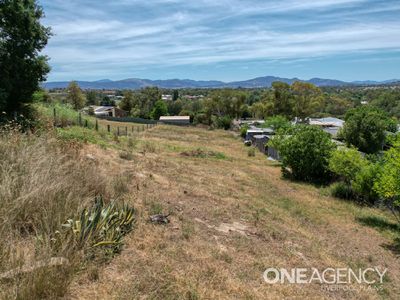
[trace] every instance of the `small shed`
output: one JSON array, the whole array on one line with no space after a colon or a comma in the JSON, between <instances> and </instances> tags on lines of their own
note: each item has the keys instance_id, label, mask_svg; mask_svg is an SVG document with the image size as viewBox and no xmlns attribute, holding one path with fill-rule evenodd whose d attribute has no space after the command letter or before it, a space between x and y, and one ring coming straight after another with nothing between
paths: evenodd
<instances>
[{"instance_id":1,"label":"small shed","mask_svg":"<svg viewBox=\"0 0 400 300\"><path fill-rule=\"evenodd\" d=\"M189 125L190 123L190 116L161 116L159 120L161 122L165 124L178 125Z\"/></svg>"}]
</instances>

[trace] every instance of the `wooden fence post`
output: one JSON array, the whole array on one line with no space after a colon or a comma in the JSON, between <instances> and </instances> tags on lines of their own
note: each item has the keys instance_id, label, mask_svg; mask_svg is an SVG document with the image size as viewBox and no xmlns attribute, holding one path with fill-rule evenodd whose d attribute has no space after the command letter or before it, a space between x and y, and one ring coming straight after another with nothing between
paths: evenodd
<instances>
[{"instance_id":1,"label":"wooden fence post","mask_svg":"<svg viewBox=\"0 0 400 300\"><path fill-rule=\"evenodd\" d=\"M88 121L89 120L85 119L85 126L87 129L88 125Z\"/></svg>"},{"instance_id":2,"label":"wooden fence post","mask_svg":"<svg viewBox=\"0 0 400 300\"><path fill-rule=\"evenodd\" d=\"M126 131L125 129L126 132L126 136L128 136L128 127L127 126L125 127Z\"/></svg>"},{"instance_id":3,"label":"wooden fence post","mask_svg":"<svg viewBox=\"0 0 400 300\"><path fill-rule=\"evenodd\" d=\"M55 128L57 124L56 113L56 109L54 106L53 110L54 122L54 126Z\"/></svg>"},{"instance_id":4,"label":"wooden fence post","mask_svg":"<svg viewBox=\"0 0 400 300\"><path fill-rule=\"evenodd\" d=\"M110 133L111 129L109 124L108 123L107 128L108 133Z\"/></svg>"},{"instance_id":5,"label":"wooden fence post","mask_svg":"<svg viewBox=\"0 0 400 300\"><path fill-rule=\"evenodd\" d=\"M82 119L81 114L79 111L78 120L79 126L82 126Z\"/></svg>"},{"instance_id":6,"label":"wooden fence post","mask_svg":"<svg viewBox=\"0 0 400 300\"><path fill-rule=\"evenodd\" d=\"M99 130L98 123L98 119L96 118L95 126L95 130L98 131Z\"/></svg>"},{"instance_id":7,"label":"wooden fence post","mask_svg":"<svg viewBox=\"0 0 400 300\"><path fill-rule=\"evenodd\" d=\"M119 126L117 126L117 134L119 137L120 133Z\"/></svg>"}]
</instances>

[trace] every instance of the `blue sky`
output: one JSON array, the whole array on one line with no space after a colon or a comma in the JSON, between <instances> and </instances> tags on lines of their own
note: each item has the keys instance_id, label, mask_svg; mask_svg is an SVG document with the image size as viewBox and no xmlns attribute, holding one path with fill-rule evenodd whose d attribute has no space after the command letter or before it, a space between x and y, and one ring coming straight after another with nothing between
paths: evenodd
<instances>
[{"instance_id":1,"label":"blue sky","mask_svg":"<svg viewBox=\"0 0 400 300\"><path fill-rule=\"evenodd\" d=\"M268 75L308 79L314 77L331 78L345 80L384 80L400 77L400 0L250 0L246 1L232 0L115 0L111 1L97 0L39 0L39 4L43 6L46 16L43 22L52 28L54 34L44 52L50 57L51 71L48 81L69 80L85 80L139 78L159 79L180 78L233 81Z\"/></svg>"}]
</instances>

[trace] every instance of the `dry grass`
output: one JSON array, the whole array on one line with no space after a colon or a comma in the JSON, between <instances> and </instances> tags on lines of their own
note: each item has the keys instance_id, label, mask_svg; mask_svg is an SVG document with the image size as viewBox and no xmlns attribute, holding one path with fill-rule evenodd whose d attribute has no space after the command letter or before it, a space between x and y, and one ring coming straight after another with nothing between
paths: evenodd
<instances>
[{"instance_id":1,"label":"dry grass","mask_svg":"<svg viewBox=\"0 0 400 300\"><path fill-rule=\"evenodd\" d=\"M130 175L129 184L132 188L127 198L138 210L138 227L130 236L123 252L108 265L99 271L95 281L84 275L74 279L69 292L69 297L83 299L282 299L286 298L309 299L396 299L400 293L400 264L393 245L394 234L389 226L385 228L367 226L378 222L367 221L376 216L389 224L393 221L390 215L376 209L362 207L324 195L323 190L307 185L282 180L279 167L269 162L261 155L249 157L246 149L232 133L191 128L160 126L142 134L136 151L130 161L120 158L117 151L110 149L106 150L90 147L85 150L99 158L99 168L108 172L111 176L122 171ZM329 292L314 284L302 286L288 285L268 285L263 282L262 273L268 267L315 267L322 269L329 267L373 267L388 268L388 278L380 291L345 291ZM156 212L171 213L169 225L154 225L148 222L148 216ZM180 153L196 153L197 149L210 153L222 153L229 159L217 159L208 156L184 155Z\"/></svg>"},{"instance_id":2,"label":"dry grass","mask_svg":"<svg viewBox=\"0 0 400 300\"><path fill-rule=\"evenodd\" d=\"M227 299L397 299L400 292L400 264L394 243L398 228L388 214L377 209L362 207L326 196L326 191L308 185L281 180L279 167L260 155L248 156L247 149L235 135L229 132L167 126L160 126L140 134L133 141L123 137L114 142L107 137L96 145L81 144L69 139L55 139L51 133L40 136L23 135L13 132L0 136L0 239L8 242L0 244L0 273L19 266L56 256L65 256L72 262L68 266L42 268L9 281L0 281L0 299L19 299ZM91 203L94 195L102 193L106 199L115 199L130 203L137 211L137 228L125 239L126 244L121 254L107 263L102 260L91 261L84 258L83 253L54 253L50 238L63 222ZM261 277L266 267L315 267L322 269L329 267L373 267L388 268L388 277L380 291L345 291L329 292L314 284L301 286L289 285L267 285ZM153 225L148 220L149 216L158 213L170 213L170 223L166 225ZM104 143L112 147L98 147Z\"/></svg>"},{"instance_id":3,"label":"dry grass","mask_svg":"<svg viewBox=\"0 0 400 300\"><path fill-rule=\"evenodd\" d=\"M118 127L119 129L120 135L126 135L126 132L129 136L133 135L137 135L139 133L149 129L151 125L135 123L127 122L122 122L110 121L102 119L98 119L99 129L102 130L107 130L107 126L109 125L112 133L118 132Z\"/></svg>"},{"instance_id":4,"label":"dry grass","mask_svg":"<svg viewBox=\"0 0 400 300\"><path fill-rule=\"evenodd\" d=\"M98 166L98 162L81 155L81 145L75 142L61 141L56 139L52 133L39 136L21 134L13 130L0 132L0 237L3 242L0 245L0 274L16 268L34 265L39 261L47 260L54 256L66 257L71 263L62 267L41 267L35 271L6 280L0 281L0 299L37 299L62 297L66 292L73 275L84 266L85 258L82 253L74 253L67 250L60 252L53 247L52 239L56 232L67 219L77 215L83 208L92 203L95 195L103 194L106 199L115 198L127 192L125 175L123 180L116 182L117 176L107 177Z\"/></svg>"}]
</instances>

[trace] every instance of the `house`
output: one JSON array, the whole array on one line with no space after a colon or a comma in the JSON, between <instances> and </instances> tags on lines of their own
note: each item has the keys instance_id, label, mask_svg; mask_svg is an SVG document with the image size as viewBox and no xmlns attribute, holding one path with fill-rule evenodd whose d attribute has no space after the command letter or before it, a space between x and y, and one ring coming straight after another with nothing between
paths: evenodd
<instances>
[{"instance_id":1,"label":"house","mask_svg":"<svg viewBox=\"0 0 400 300\"><path fill-rule=\"evenodd\" d=\"M189 125L190 123L190 116L161 116L159 120L161 122L165 124L178 125Z\"/></svg>"}]
</instances>

